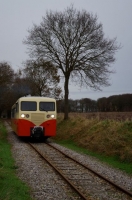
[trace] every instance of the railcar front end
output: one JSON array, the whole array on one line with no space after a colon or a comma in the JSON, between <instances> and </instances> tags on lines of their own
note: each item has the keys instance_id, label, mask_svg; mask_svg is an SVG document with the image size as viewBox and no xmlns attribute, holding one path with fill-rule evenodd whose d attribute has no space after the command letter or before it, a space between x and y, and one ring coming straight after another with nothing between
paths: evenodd
<instances>
[{"instance_id":1,"label":"railcar front end","mask_svg":"<svg viewBox=\"0 0 132 200\"><path fill-rule=\"evenodd\" d=\"M21 97L12 107L12 113L11 111L12 121L12 127L15 133L19 136L25 137L40 138L44 137L45 138L51 137L56 135L56 119L57 115L56 110L56 100L52 98L38 97Z\"/></svg>"}]
</instances>

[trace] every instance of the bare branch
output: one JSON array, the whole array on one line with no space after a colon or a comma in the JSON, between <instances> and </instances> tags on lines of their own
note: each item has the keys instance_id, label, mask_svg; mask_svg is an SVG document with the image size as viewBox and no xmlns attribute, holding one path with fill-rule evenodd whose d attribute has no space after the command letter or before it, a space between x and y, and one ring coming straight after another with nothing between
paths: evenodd
<instances>
[{"instance_id":1,"label":"bare branch","mask_svg":"<svg viewBox=\"0 0 132 200\"><path fill-rule=\"evenodd\" d=\"M29 48L30 55L31 57L42 58L51 62L59 69L62 74L65 78L65 99L68 98L68 87L69 79L72 78L72 80L77 82L80 86L87 86L91 87L95 89L100 89L100 87L109 85L109 75L115 71L110 69L113 62L115 62L115 54L118 49L120 49L120 45L117 45L116 38L112 39L105 38L103 31L103 27L101 23L98 23L97 15L94 15L84 10L78 12L73 6L69 6L64 12L47 12L46 16L42 18L42 22L38 25L34 25L32 29L28 31L29 34L25 41ZM66 99L66 105L68 102Z\"/></svg>"}]
</instances>

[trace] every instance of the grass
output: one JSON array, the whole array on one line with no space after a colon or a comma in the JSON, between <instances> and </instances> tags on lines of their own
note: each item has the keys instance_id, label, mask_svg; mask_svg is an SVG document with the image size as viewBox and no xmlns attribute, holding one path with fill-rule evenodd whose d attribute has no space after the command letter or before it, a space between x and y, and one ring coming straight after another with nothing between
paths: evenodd
<instances>
[{"instance_id":1,"label":"grass","mask_svg":"<svg viewBox=\"0 0 132 200\"><path fill-rule=\"evenodd\" d=\"M82 115L70 115L70 120L63 120L63 115L58 114L58 118L57 131L57 136L55 137L55 141L60 144L71 149L81 153L89 155L97 158L101 161L104 162L129 174L132 175L132 149L131 151L132 143L132 122L128 120L124 121L120 121L112 120L105 119L101 120L97 117L89 119ZM17 177L16 172L17 167L11 154L11 146L7 140L7 133L4 125L0 121L0 200L31 200L30 193L30 188Z\"/></svg>"},{"instance_id":2,"label":"grass","mask_svg":"<svg viewBox=\"0 0 132 200\"><path fill-rule=\"evenodd\" d=\"M11 145L8 143L7 138L7 131L1 121L0 124L0 200L31 200L30 193L30 188L17 177L16 172L17 166L16 166L11 154Z\"/></svg>"},{"instance_id":3,"label":"grass","mask_svg":"<svg viewBox=\"0 0 132 200\"><path fill-rule=\"evenodd\" d=\"M95 152L88 151L87 149L83 148L80 147L75 144L74 142L70 141L57 141L57 143L63 146L75 151L79 153L88 155L94 157L103 162L108 164L109 165L113 167L121 170L131 175L132 173L132 163L130 163L120 162L118 158L116 157L112 157L112 156L110 157L95 153Z\"/></svg>"},{"instance_id":4,"label":"grass","mask_svg":"<svg viewBox=\"0 0 132 200\"><path fill-rule=\"evenodd\" d=\"M103 120L96 117L89 119L84 116L80 114L70 114L70 120L63 120L63 114L58 114L57 132L57 136L55 137L55 141L67 147L76 151L90 155L95 157L104 162L105 162L114 167L122 170L129 174L132 174L132 148L131 150L132 144L132 121L127 120L123 121L104 119Z\"/></svg>"}]
</instances>

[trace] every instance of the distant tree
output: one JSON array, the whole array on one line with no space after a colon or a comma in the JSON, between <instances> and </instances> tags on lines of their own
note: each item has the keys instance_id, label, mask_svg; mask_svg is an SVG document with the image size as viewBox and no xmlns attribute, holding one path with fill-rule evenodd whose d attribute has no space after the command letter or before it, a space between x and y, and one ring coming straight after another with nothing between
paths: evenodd
<instances>
[{"instance_id":1,"label":"distant tree","mask_svg":"<svg viewBox=\"0 0 132 200\"><path fill-rule=\"evenodd\" d=\"M80 106L82 110L82 112L93 112L97 111L96 101L88 98L83 98L81 99L80 100Z\"/></svg>"},{"instance_id":2,"label":"distant tree","mask_svg":"<svg viewBox=\"0 0 132 200\"><path fill-rule=\"evenodd\" d=\"M132 94L126 94L122 95L122 102L124 103L123 110L124 111L132 111Z\"/></svg>"},{"instance_id":3,"label":"distant tree","mask_svg":"<svg viewBox=\"0 0 132 200\"><path fill-rule=\"evenodd\" d=\"M97 101L97 105L98 111L102 112L106 112L107 110L108 105L107 100L107 98L105 97L101 97L103 98L99 98Z\"/></svg>"},{"instance_id":4,"label":"distant tree","mask_svg":"<svg viewBox=\"0 0 132 200\"><path fill-rule=\"evenodd\" d=\"M12 91L15 101L19 98L23 96L25 96L31 93L31 91L28 79L25 78L21 76L17 76L19 75L17 73L14 78L14 82L11 88L12 90Z\"/></svg>"},{"instance_id":5,"label":"distant tree","mask_svg":"<svg viewBox=\"0 0 132 200\"><path fill-rule=\"evenodd\" d=\"M3 91L0 90L0 91L2 94L1 96L0 94L0 99L3 101L0 101L0 106L2 109L3 110L8 112L9 113L8 116L10 116L11 109L12 105L16 102L17 99L28 94L29 92L29 87L26 82L26 79L23 78L20 74L20 73L16 72L18 73L14 73L14 76L13 76L11 81L11 78L9 84L5 85L4 84Z\"/></svg>"},{"instance_id":6,"label":"distant tree","mask_svg":"<svg viewBox=\"0 0 132 200\"><path fill-rule=\"evenodd\" d=\"M75 100L69 99L69 104L68 102L69 108L69 112L75 112L76 110L76 104Z\"/></svg>"},{"instance_id":7,"label":"distant tree","mask_svg":"<svg viewBox=\"0 0 132 200\"><path fill-rule=\"evenodd\" d=\"M97 106L99 111L115 112L132 111L132 94L122 94L120 95L113 95L106 98L106 97L101 98L97 100Z\"/></svg>"},{"instance_id":8,"label":"distant tree","mask_svg":"<svg viewBox=\"0 0 132 200\"><path fill-rule=\"evenodd\" d=\"M0 62L0 86L9 86L11 84L14 77L14 71L10 65L6 62Z\"/></svg>"},{"instance_id":9,"label":"distant tree","mask_svg":"<svg viewBox=\"0 0 132 200\"><path fill-rule=\"evenodd\" d=\"M38 59L40 60L30 60L26 61L24 69L23 68L24 75L30 87L31 93L33 95L44 96L53 97L57 99L61 98L62 92L61 88L58 85L60 78L58 74L57 75L57 70L55 66L50 62L49 61L45 61L42 59Z\"/></svg>"},{"instance_id":10,"label":"distant tree","mask_svg":"<svg viewBox=\"0 0 132 200\"><path fill-rule=\"evenodd\" d=\"M47 12L46 16L42 18L42 22L38 25L33 24L33 28L28 31L29 35L25 40L24 43L28 45L30 56L40 58L53 62L57 69L62 73L62 77L64 77L65 106L65 110L64 119L68 119L68 103L69 87L69 83L70 77L72 81L74 81L81 86L91 87L96 90L100 89L101 86L109 86L109 81L108 77L114 71L110 69L110 65L115 61L115 53L121 46L117 45L116 38L112 39L106 38L105 39L103 31L102 24L97 22L97 16L90 13L84 10L78 12L72 5L63 12Z\"/></svg>"},{"instance_id":11,"label":"distant tree","mask_svg":"<svg viewBox=\"0 0 132 200\"><path fill-rule=\"evenodd\" d=\"M14 77L14 71L10 65L6 62L0 62L0 114L1 116L2 111L7 110L11 105L10 106L11 99L9 93L10 95L10 90L13 83Z\"/></svg>"}]
</instances>

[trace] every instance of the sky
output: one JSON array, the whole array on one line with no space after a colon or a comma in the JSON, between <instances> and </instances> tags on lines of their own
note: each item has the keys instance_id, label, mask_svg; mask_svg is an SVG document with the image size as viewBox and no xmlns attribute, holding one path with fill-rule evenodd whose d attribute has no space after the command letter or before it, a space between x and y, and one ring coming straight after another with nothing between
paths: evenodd
<instances>
[{"instance_id":1,"label":"sky","mask_svg":"<svg viewBox=\"0 0 132 200\"><path fill-rule=\"evenodd\" d=\"M23 67L23 62L30 58L27 52L27 46L23 44L23 40L28 36L28 29L32 28L34 23L38 25L42 22L42 17L45 16L47 11L63 11L72 4L78 10L85 10L98 16L98 23L102 22L105 37L112 39L117 37L117 41L122 47L115 55L116 61L112 65L112 69L114 69L115 73L110 75L110 86L101 88L103 91L94 91L90 88L80 88L72 83L70 81L69 90L69 98L74 99L90 98L91 99L96 100L103 97L107 97L120 94L132 93L132 27L132 0L0 0L0 63L5 61L9 63L15 71ZM62 90L63 88L63 81L61 81Z\"/></svg>"}]
</instances>

